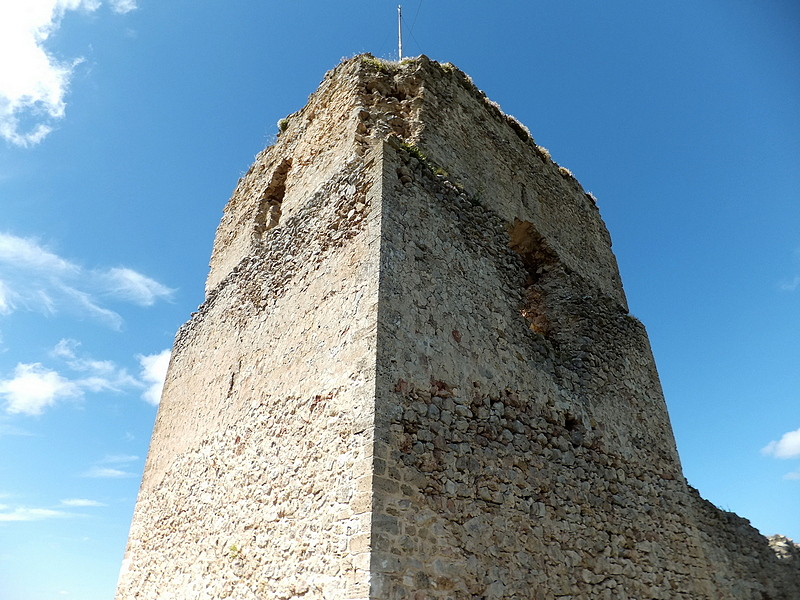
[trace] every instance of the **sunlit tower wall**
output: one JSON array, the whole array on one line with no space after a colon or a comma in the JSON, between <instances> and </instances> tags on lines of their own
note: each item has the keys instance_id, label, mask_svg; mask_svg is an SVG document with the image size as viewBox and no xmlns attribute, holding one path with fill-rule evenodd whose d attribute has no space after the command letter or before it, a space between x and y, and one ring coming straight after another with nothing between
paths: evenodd
<instances>
[{"instance_id":1,"label":"sunlit tower wall","mask_svg":"<svg viewBox=\"0 0 800 600\"><path fill-rule=\"evenodd\" d=\"M645 327L629 314L610 239L593 198L533 140L526 128L500 111L459 69L421 57L395 64L359 55L329 72L304 109L281 121L278 142L261 153L235 190L217 231L203 305L178 332L120 577L117 599L466 599L533 598L538 600L689 599L791 600L800 597L800 556L791 542L762 538L745 520L702 501L683 476Z\"/></svg>"}]
</instances>

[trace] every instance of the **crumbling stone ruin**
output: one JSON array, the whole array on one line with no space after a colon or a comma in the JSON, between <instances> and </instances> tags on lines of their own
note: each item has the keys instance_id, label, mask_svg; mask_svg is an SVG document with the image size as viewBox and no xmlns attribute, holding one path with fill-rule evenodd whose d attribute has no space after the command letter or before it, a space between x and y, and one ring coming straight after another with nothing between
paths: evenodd
<instances>
[{"instance_id":1,"label":"crumbling stone ruin","mask_svg":"<svg viewBox=\"0 0 800 600\"><path fill-rule=\"evenodd\" d=\"M276 143L259 154L226 206L213 249L204 303L177 335L122 570L116 599L326 599L795 600L800 597L800 551L790 540L764 538L743 519L703 500L685 481L644 326L629 314L610 239L593 198L533 140L525 127L501 112L459 69L421 57L393 65L365 55L345 61L327 75L304 109L289 116Z\"/></svg>"}]
</instances>

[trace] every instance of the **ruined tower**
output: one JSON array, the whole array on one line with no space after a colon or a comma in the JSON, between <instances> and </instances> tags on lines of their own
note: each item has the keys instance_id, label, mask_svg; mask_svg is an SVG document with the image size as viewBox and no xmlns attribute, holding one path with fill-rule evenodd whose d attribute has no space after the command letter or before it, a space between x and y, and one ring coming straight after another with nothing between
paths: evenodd
<instances>
[{"instance_id":1,"label":"ruined tower","mask_svg":"<svg viewBox=\"0 0 800 600\"><path fill-rule=\"evenodd\" d=\"M203 305L177 335L120 578L117 599L500 599L795 599L800 597L800 557L794 544L779 539L780 557L748 523L703 501L684 481L646 332L628 310L609 236L593 198L534 141L525 127L500 111L460 70L422 57L391 65L363 55L346 61L329 73L303 109L287 118L276 144L261 152L232 195L216 235Z\"/></svg>"}]
</instances>

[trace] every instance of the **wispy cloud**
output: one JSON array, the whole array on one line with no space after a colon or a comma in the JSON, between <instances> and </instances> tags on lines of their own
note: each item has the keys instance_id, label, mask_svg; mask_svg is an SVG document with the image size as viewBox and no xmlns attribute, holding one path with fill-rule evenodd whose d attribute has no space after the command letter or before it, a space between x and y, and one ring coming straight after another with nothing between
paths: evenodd
<instances>
[{"instance_id":1,"label":"wispy cloud","mask_svg":"<svg viewBox=\"0 0 800 600\"><path fill-rule=\"evenodd\" d=\"M4 507L0 511L0 522L25 521L37 521L58 518L66 518L78 516L76 514L58 510L39 508L26 508L22 507L11 509Z\"/></svg>"},{"instance_id":2,"label":"wispy cloud","mask_svg":"<svg viewBox=\"0 0 800 600\"><path fill-rule=\"evenodd\" d=\"M94 466L81 474L82 477L93 478L127 478L136 476L136 474L119 469L108 467Z\"/></svg>"},{"instance_id":3,"label":"wispy cloud","mask_svg":"<svg viewBox=\"0 0 800 600\"><path fill-rule=\"evenodd\" d=\"M21 428L4 423L0 422L0 437L7 436L32 436L32 433Z\"/></svg>"},{"instance_id":4,"label":"wispy cloud","mask_svg":"<svg viewBox=\"0 0 800 600\"><path fill-rule=\"evenodd\" d=\"M108 455L96 463L86 471L81 474L82 477L95 478L122 478L135 477L136 473L124 470L128 464L132 463L138 460L138 456L128 455Z\"/></svg>"},{"instance_id":5,"label":"wispy cloud","mask_svg":"<svg viewBox=\"0 0 800 600\"><path fill-rule=\"evenodd\" d=\"M142 368L140 373L140 377L148 386L147 390L142 394L142 398L152 405L158 405L160 401L164 383L168 369L171 353L168 348L159 353L146 356L140 355L137 357Z\"/></svg>"},{"instance_id":6,"label":"wispy cloud","mask_svg":"<svg viewBox=\"0 0 800 600\"><path fill-rule=\"evenodd\" d=\"M86 499L67 499L61 500L61 505L69 507L100 507L107 506L107 504L100 502L92 500Z\"/></svg>"},{"instance_id":7,"label":"wispy cloud","mask_svg":"<svg viewBox=\"0 0 800 600\"><path fill-rule=\"evenodd\" d=\"M74 340L63 339L50 352L51 357L63 361L68 369L80 375L71 378L54 369L48 368L39 363L19 363L10 377L6 379L0 378L0 395L5 401L5 411L10 414L39 415L46 409L68 399L80 399L88 392L121 392L132 389L146 389L145 394L149 394L154 387L155 367L146 373L143 369L142 381L134 377L111 361L98 361L78 354L80 343ZM141 361L146 358L157 358L160 354L153 357L136 357ZM0 428L0 434L5 432Z\"/></svg>"},{"instance_id":8,"label":"wispy cloud","mask_svg":"<svg viewBox=\"0 0 800 600\"><path fill-rule=\"evenodd\" d=\"M4 282L0 279L0 315L9 314L13 311L12 307L8 298L10 292Z\"/></svg>"},{"instance_id":9,"label":"wispy cloud","mask_svg":"<svg viewBox=\"0 0 800 600\"><path fill-rule=\"evenodd\" d=\"M22 268L43 271L52 274L62 274L77 273L81 268L47 250L32 240L7 234L0 234L0 260L6 263L18 265Z\"/></svg>"},{"instance_id":10,"label":"wispy cloud","mask_svg":"<svg viewBox=\"0 0 800 600\"><path fill-rule=\"evenodd\" d=\"M122 324L122 318L117 312L101 305L101 298L108 298L144 306L151 306L159 300L170 300L174 290L134 270L124 267L117 267L106 269L87 269L52 252L33 239L0 233L0 314L8 315L17 310L23 309L51 315L64 311L95 318L118 330Z\"/></svg>"},{"instance_id":11,"label":"wispy cloud","mask_svg":"<svg viewBox=\"0 0 800 600\"><path fill-rule=\"evenodd\" d=\"M104 322L114 329L118 330L121 328L123 321L122 317L114 311L101 306L93 299L91 294L68 285L56 285L53 289L61 292L61 300L65 301L65 304L70 307L78 313L87 314L94 318ZM47 307L50 314L56 314L56 301L49 295L45 291L43 297L46 297L48 301Z\"/></svg>"},{"instance_id":12,"label":"wispy cloud","mask_svg":"<svg viewBox=\"0 0 800 600\"><path fill-rule=\"evenodd\" d=\"M76 340L66 338L59 341L54 348L50 351L50 355L55 357L67 359L76 359L76 352L81 343Z\"/></svg>"},{"instance_id":13,"label":"wispy cloud","mask_svg":"<svg viewBox=\"0 0 800 600\"><path fill-rule=\"evenodd\" d=\"M140 457L134 455L119 454L121 455L107 455L97 463L100 464L125 464L137 461Z\"/></svg>"},{"instance_id":14,"label":"wispy cloud","mask_svg":"<svg viewBox=\"0 0 800 600\"><path fill-rule=\"evenodd\" d=\"M77 355L81 345L79 341L68 338L59 341L54 348L50 351L50 355L55 358L64 360L70 370L89 374L85 381L101 379L107 383L101 384L101 389L120 389L131 385L138 386L143 384L127 373L124 369L120 369L113 361L105 360L96 360L90 357Z\"/></svg>"},{"instance_id":15,"label":"wispy cloud","mask_svg":"<svg viewBox=\"0 0 800 600\"><path fill-rule=\"evenodd\" d=\"M73 70L83 59L78 57L70 61L59 60L46 49L47 40L59 27L66 12L80 10L88 13L95 11L101 6L101 0L27 0L0 2L0 56L14 58L0 61L0 136L17 146L28 147L41 142L52 130L55 123L65 115L65 98ZM136 0L110 0L110 6L116 13L126 13L136 8Z\"/></svg>"},{"instance_id":16,"label":"wispy cloud","mask_svg":"<svg viewBox=\"0 0 800 600\"><path fill-rule=\"evenodd\" d=\"M800 457L800 429L785 433L778 441L772 441L762 449L762 453L776 458L787 459Z\"/></svg>"},{"instance_id":17,"label":"wispy cloud","mask_svg":"<svg viewBox=\"0 0 800 600\"><path fill-rule=\"evenodd\" d=\"M112 268L101 276L106 280L108 293L121 299L143 306L151 306L158 300L162 298L168 298L172 295L173 290L133 270L126 268Z\"/></svg>"},{"instance_id":18,"label":"wispy cloud","mask_svg":"<svg viewBox=\"0 0 800 600\"><path fill-rule=\"evenodd\" d=\"M136 9L137 5L136 0L111 0L110 3L114 11L121 14L124 14Z\"/></svg>"},{"instance_id":19,"label":"wispy cloud","mask_svg":"<svg viewBox=\"0 0 800 600\"><path fill-rule=\"evenodd\" d=\"M78 356L81 344L79 341L69 338L62 339L50 350L49 355L54 358L65 360L71 369L80 371L91 370L101 372L112 372L115 368L113 361L98 361Z\"/></svg>"}]
</instances>

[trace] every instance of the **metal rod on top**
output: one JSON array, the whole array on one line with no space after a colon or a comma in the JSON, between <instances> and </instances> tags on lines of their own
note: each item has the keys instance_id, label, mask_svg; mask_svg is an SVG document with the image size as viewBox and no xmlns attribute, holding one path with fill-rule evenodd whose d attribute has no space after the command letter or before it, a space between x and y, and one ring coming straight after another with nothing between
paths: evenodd
<instances>
[{"instance_id":1,"label":"metal rod on top","mask_svg":"<svg viewBox=\"0 0 800 600\"><path fill-rule=\"evenodd\" d=\"M402 61L402 14L401 9L402 9L401 5L398 5L398 61Z\"/></svg>"}]
</instances>

